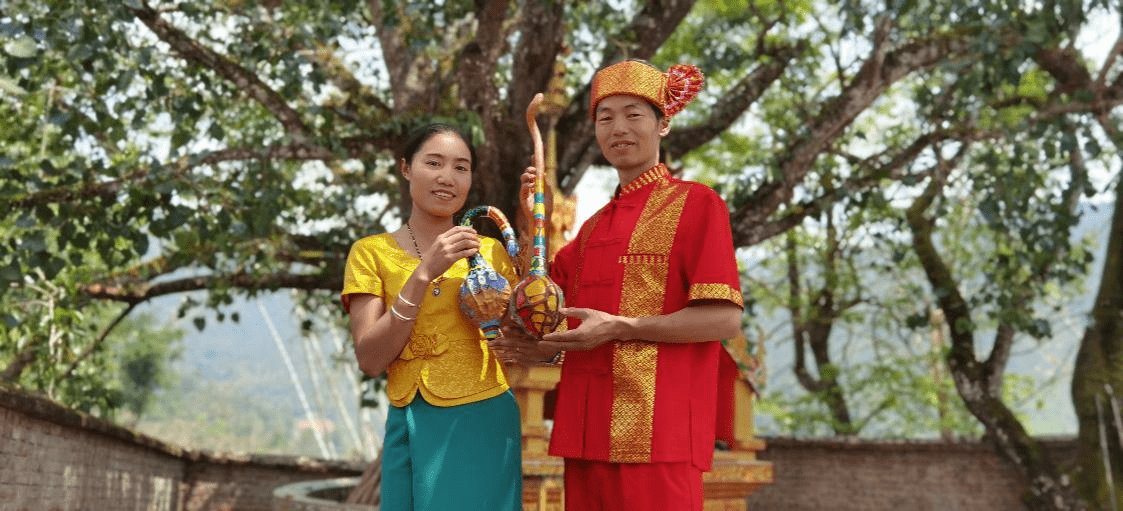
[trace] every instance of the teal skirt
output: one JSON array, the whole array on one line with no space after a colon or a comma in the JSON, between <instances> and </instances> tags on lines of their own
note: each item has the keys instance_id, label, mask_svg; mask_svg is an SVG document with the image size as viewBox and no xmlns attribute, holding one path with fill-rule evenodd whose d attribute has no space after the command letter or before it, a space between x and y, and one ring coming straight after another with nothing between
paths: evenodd
<instances>
[{"instance_id":1,"label":"teal skirt","mask_svg":"<svg viewBox=\"0 0 1123 511\"><path fill-rule=\"evenodd\" d=\"M478 402L449 407L439 407L428 404L419 393L410 404L403 408L391 406L388 412L383 450L380 511L443 511L448 510L517 511L522 509L521 450L520 418L517 404L512 393L508 391L495 397Z\"/></svg>"}]
</instances>

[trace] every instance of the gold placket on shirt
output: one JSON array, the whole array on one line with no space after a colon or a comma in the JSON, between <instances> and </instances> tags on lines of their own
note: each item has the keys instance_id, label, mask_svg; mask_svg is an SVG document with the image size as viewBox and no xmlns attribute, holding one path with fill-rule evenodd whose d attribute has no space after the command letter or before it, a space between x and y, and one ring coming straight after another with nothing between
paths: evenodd
<instances>
[{"instance_id":1,"label":"gold placket on shirt","mask_svg":"<svg viewBox=\"0 0 1123 511\"><path fill-rule=\"evenodd\" d=\"M642 211L630 240L628 252L620 261L624 268L619 314L632 317L661 315L669 268L669 256L687 193L684 188L667 186L665 179L653 190ZM641 341L618 341L614 347L613 358L614 391L612 408L610 446L610 461L623 463L636 462L649 462L651 458L658 345L654 343Z\"/></svg>"}]
</instances>

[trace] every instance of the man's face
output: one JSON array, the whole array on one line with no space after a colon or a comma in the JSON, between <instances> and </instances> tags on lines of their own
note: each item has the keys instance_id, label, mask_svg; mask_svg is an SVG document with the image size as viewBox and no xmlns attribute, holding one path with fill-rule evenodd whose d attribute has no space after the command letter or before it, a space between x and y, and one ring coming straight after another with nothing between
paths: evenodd
<instances>
[{"instance_id":1,"label":"man's face","mask_svg":"<svg viewBox=\"0 0 1123 511\"><path fill-rule=\"evenodd\" d=\"M599 101L594 119L597 141L606 159L619 171L623 173L636 175L656 165L658 161L660 139L669 132L669 123L666 118L658 119L650 103L639 97L628 95L612 95Z\"/></svg>"}]
</instances>

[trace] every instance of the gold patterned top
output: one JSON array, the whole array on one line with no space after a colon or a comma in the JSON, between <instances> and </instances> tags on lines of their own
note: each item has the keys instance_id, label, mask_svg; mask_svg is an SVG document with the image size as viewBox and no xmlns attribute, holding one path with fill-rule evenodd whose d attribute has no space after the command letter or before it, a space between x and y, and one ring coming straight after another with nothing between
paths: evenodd
<instances>
[{"instance_id":1,"label":"gold patterned top","mask_svg":"<svg viewBox=\"0 0 1123 511\"><path fill-rule=\"evenodd\" d=\"M387 369L387 392L392 405L400 407L408 405L419 391L427 402L436 406L452 406L479 401L501 394L509 388L501 363L489 348L481 331L459 311L458 292L468 270L467 260L463 259L454 264L444 275L445 279L430 285L425 294L408 342L398 357ZM389 302L395 298L420 261L401 248L389 233L362 238L352 246L347 262L341 296L346 310L349 304L349 295L356 293L371 293ZM481 236L481 252L493 267L511 282L518 282L514 267L499 241ZM435 297L431 291L436 284L442 291Z\"/></svg>"}]
</instances>

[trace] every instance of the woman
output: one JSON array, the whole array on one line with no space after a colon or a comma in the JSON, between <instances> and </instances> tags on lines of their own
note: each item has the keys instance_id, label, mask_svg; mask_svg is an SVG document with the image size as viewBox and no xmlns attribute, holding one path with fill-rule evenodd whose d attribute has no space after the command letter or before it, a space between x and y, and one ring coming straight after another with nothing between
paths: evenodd
<instances>
[{"instance_id":1,"label":"woman","mask_svg":"<svg viewBox=\"0 0 1123 511\"><path fill-rule=\"evenodd\" d=\"M383 454L381 504L382 511L472 509L486 511L521 509L521 444L519 412L500 363L477 327L462 316L457 303L458 290L468 269L466 258L479 251L509 282L517 282L515 270L501 243L454 223L454 214L463 208L470 187L475 153L467 137L452 126L436 124L421 129L408 139L399 162L402 177L408 181L413 213L399 230L363 238L352 246L346 266L342 301L350 321L359 366L369 376L387 372L387 392L392 405L388 413Z\"/></svg>"}]
</instances>

